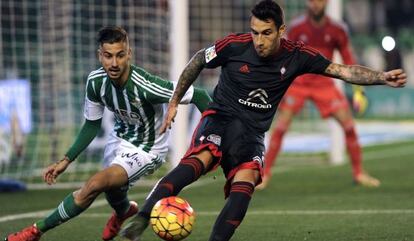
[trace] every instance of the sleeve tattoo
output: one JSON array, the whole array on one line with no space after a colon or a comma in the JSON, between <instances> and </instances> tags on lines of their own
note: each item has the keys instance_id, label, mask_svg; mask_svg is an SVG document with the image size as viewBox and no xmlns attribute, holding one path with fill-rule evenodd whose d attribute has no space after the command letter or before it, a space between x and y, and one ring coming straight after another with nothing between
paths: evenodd
<instances>
[{"instance_id":1,"label":"sleeve tattoo","mask_svg":"<svg viewBox=\"0 0 414 241\"><path fill-rule=\"evenodd\" d=\"M376 71L371 69L367 67L356 65L344 65L335 63L331 63L325 70L324 74L331 77L338 78L350 83L360 85L381 85L385 84L385 77L384 72L380 71Z\"/></svg>"},{"instance_id":2,"label":"sleeve tattoo","mask_svg":"<svg viewBox=\"0 0 414 241\"><path fill-rule=\"evenodd\" d=\"M174 93L172 97L171 102L178 104L188 89L191 85L197 78L200 73L204 67L205 61L204 49L201 49L193 56L181 74L179 78L178 83L175 89Z\"/></svg>"}]
</instances>

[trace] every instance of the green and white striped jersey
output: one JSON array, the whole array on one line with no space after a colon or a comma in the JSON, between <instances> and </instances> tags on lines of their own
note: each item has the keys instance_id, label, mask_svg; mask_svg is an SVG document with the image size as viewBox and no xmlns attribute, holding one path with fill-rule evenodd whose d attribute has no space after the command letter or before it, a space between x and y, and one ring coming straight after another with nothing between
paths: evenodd
<instances>
[{"instance_id":1,"label":"green and white striped jersey","mask_svg":"<svg viewBox=\"0 0 414 241\"><path fill-rule=\"evenodd\" d=\"M103 68L93 71L89 74L87 82L84 115L87 120L97 120L103 117L105 107L114 113L115 119L114 131L117 136L131 143L144 151L154 153L166 153L168 146L168 139L169 131L163 134L159 135L159 129L162 123L168 102L172 96L176 83L165 80L157 76L151 75L143 69L133 65L131 65L129 76L125 85L121 88L115 86L109 78ZM190 103L195 89L191 86L181 101L182 104Z\"/></svg>"}]
</instances>

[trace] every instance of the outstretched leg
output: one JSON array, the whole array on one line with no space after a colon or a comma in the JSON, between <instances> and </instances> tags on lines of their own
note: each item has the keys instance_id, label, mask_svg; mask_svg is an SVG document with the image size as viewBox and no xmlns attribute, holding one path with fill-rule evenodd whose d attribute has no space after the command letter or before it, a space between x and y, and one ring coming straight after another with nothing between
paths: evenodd
<instances>
[{"instance_id":1,"label":"outstretched leg","mask_svg":"<svg viewBox=\"0 0 414 241\"><path fill-rule=\"evenodd\" d=\"M97 173L86 182L82 188L68 195L50 215L43 219L38 221L31 227L14 234L9 235L6 240L10 241L33 240L35 241L40 239L40 235L45 232L75 217L88 208L99 194L105 191L123 186L129 181L126 173L123 168L117 165L115 165ZM30 233L24 230L30 230L32 234L28 235ZM36 233L32 230L36 229Z\"/></svg>"}]
</instances>

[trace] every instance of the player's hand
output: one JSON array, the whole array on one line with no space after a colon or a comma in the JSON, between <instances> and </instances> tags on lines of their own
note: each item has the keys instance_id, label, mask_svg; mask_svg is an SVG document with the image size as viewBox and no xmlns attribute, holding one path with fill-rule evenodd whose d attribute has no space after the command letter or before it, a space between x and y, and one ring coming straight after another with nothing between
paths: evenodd
<instances>
[{"instance_id":1,"label":"player's hand","mask_svg":"<svg viewBox=\"0 0 414 241\"><path fill-rule=\"evenodd\" d=\"M354 111L358 116L362 116L365 112L368 106L368 100L363 89L361 88L355 88L353 94L352 102L352 106Z\"/></svg>"},{"instance_id":2,"label":"player's hand","mask_svg":"<svg viewBox=\"0 0 414 241\"><path fill-rule=\"evenodd\" d=\"M384 73L385 77L385 84L392 87L397 88L399 88L404 87L407 81L407 76L405 72L401 69L395 69Z\"/></svg>"},{"instance_id":3,"label":"player's hand","mask_svg":"<svg viewBox=\"0 0 414 241\"><path fill-rule=\"evenodd\" d=\"M69 165L70 164L70 160L66 157L63 158L63 159L48 166L43 172L43 180L49 185L56 183L56 179L60 174L64 172Z\"/></svg>"},{"instance_id":4,"label":"player's hand","mask_svg":"<svg viewBox=\"0 0 414 241\"><path fill-rule=\"evenodd\" d=\"M160 129L160 134L162 134L166 132L167 128L170 129L171 129L171 125L173 121L174 123L174 119L177 113L178 105L175 104L170 102L168 106L167 112L163 123Z\"/></svg>"}]
</instances>

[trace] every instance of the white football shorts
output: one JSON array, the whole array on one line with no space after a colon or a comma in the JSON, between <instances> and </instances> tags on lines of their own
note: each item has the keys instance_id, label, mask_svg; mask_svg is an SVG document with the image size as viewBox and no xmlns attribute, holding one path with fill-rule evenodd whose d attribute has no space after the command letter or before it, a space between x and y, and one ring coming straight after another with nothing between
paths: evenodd
<instances>
[{"instance_id":1,"label":"white football shorts","mask_svg":"<svg viewBox=\"0 0 414 241\"><path fill-rule=\"evenodd\" d=\"M144 176L151 174L162 165L165 160L166 153L155 154L146 152L142 150L125 140L118 137L113 133L111 134L105 148L104 155L104 168L108 167L115 164L119 165L124 168L128 175L129 184L132 185L139 179Z\"/></svg>"}]
</instances>

